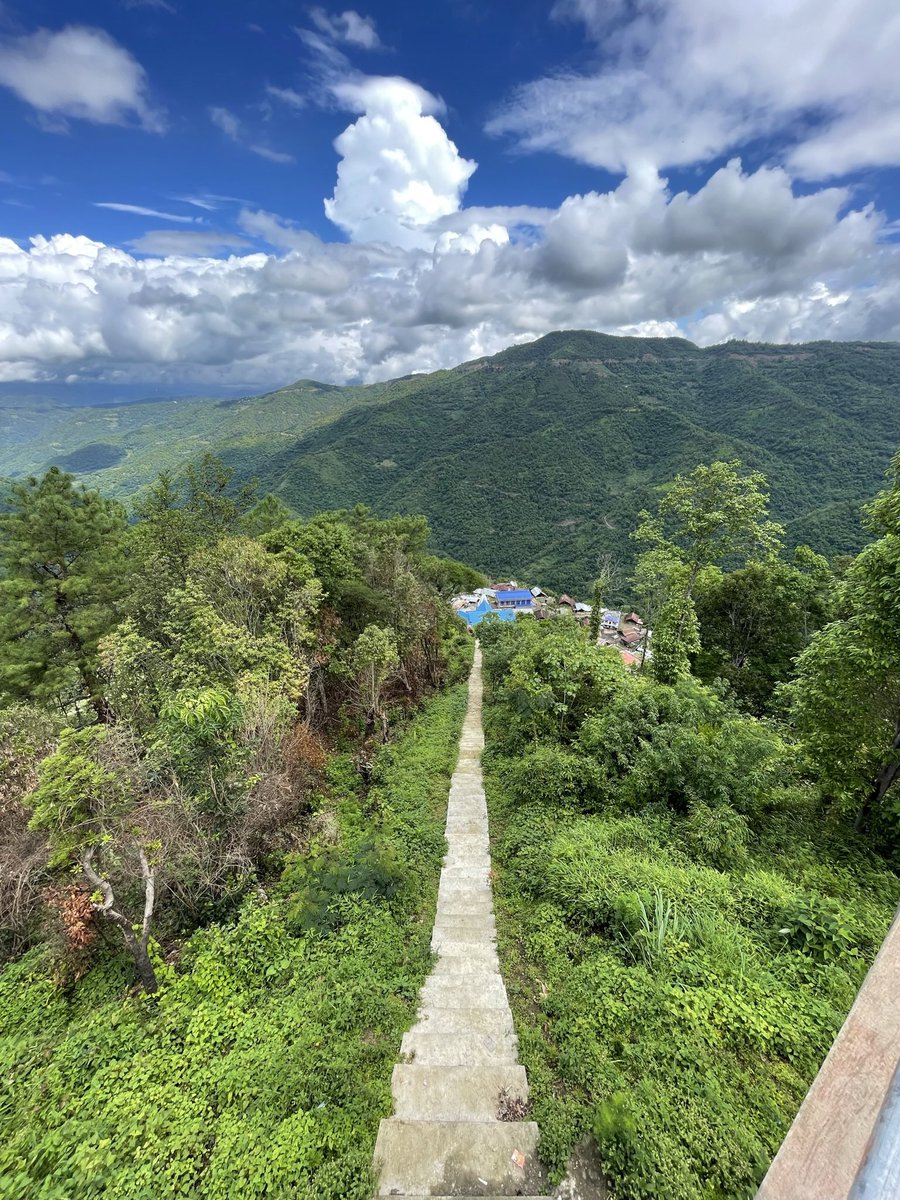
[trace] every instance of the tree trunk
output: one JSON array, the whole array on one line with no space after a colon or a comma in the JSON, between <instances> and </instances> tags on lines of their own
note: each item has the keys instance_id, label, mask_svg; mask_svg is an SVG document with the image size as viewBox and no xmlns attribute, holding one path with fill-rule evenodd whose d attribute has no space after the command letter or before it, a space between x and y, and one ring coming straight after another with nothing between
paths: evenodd
<instances>
[{"instance_id":1,"label":"tree trunk","mask_svg":"<svg viewBox=\"0 0 900 1200\"><path fill-rule=\"evenodd\" d=\"M854 830L859 831L869 813L881 802L885 795L900 775L900 762L895 757L895 761L886 763L881 768L876 776L869 794L858 810L854 824ZM891 748L895 756L900 753L900 717L895 726L895 735Z\"/></svg>"},{"instance_id":2,"label":"tree trunk","mask_svg":"<svg viewBox=\"0 0 900 1200\"><path fill-rule=\"evenodd\" d=\"M146 992L152 994L158 990L158 981L146 948L138 944L133 952L136 966L142 984Z\"/></svg>"},{"instance_id":3,"label":"tree trunk","mask_svg":"<svg viewBox=\"0 0 900 1200\"><path fill-rule=\"evenodd\" d=\"M103 724L110 723L111 711L107 701L103 695L96 676L84 658L84 641L70 623L64 610L65 606L62 595L57 591L55 598L58 616L62 627L65 631L76 657L77 667L84 688L87 692L98 719Z\"/></svg>"},{"instance_id":4,"label":"tree trunk","mask_svg":"<svg viewBox=\"0 0 900 1200\"><path fill-rule=\"evenodd\" d=\"M82 870L94 888L100 891L103 897L102 903L93 905L106 919L120 928L127 946L134 960L142 985L149 994L158 990L158 982L148 951L150 928L155 902L155 876L143 848L138 849L138 853L145 890L145 897L143 919L140 926L140 937L135 932L136 927L126 917L114 907L115 899L112 887L109 882L100 876L92 865L96 847L89 847L81 861Z\"/></svg>"}]
</instances>

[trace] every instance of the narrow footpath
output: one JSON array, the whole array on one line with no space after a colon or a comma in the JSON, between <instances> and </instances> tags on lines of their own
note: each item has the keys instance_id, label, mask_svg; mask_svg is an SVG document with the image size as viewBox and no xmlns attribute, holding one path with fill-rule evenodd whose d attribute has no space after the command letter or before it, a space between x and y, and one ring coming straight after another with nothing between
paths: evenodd
<instances>
[{"instance_id":1,"label":"narrow footpath","mask_svg":"<svg viewBox=\"0 0 900 1200\"><path fill-rule=\"evenodd\" d=\"M375 1166L380 1178L378 1196L483 1197L538 1196L547 1186L536 1152L538 1129L533 1121L514 1119L529 1094L525 1070L517 1061L517 1041L497 955L491 886L487 811L480 761L483 748L481 653L476 645L458 762L450 787L446 831L448 849L442 870L432 946L439 959L422 989L418 1022L402 1039L401 1058L393 1073L394 1116L381 1122L375 1149Z\"/></svg>"}]
</instances>

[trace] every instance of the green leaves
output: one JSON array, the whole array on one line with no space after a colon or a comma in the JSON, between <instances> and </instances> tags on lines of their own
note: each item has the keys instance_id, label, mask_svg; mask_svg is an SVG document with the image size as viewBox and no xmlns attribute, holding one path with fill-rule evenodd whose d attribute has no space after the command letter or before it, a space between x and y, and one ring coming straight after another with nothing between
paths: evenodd
<instances>
[{"instance_id":1,"label":"green leaves","mask_svg":"<svg viewBox=\"0 0 900 1200\"><path fill-rule=\"evenodd\" d=\"M163 986L151 1002L129 995L132 980L119 961L104 957L66 995L54 985L42 951L32 953L0 972L0 1071L9 1083L0 1114L0 1194L55 1200L75 1194L88 1200L139 1200L153 1196L206 1200L266 1200L287 1195L302 1200L369 1200L375 1187L370 1167L379 1121L391 1112L390 1080L403 1032L414 1020L416 998L431 964L431 921L444 845L441 819L465 706L464 688L436 697L384 756L378 774L379 835L375 844L360 832L372 823L352 769L332 772L342 846L315 859L299 855L278 896L250 895L229 919L196 932L182 943L176 966L158 967ZM192 732L227 723L228 702L206 693L178 699L178 722ZM325 918L321 934L297 936L292 914L301 894L323 898L338 919Z\"/></svg>"},{"instance_id":2,"label":"green leaves","mask_svg":"<svg viewBox=\"0 0 900 1200\"><path fill-rule=\"evenodd\" d=\"M100 762L98 756L108 737L107 729L101 725L80 730L66 729L61 733L57 749L42 761L38 770L38 785L27 799L33 810L31 828L46 830L50 835L53 854L50 864L58 866L68 861L84 847L95 844L104 836L106 823L117 820L127 803L127 796L117 775Z\"/></svg>"},{"instance_id":3,"label":"green leaves","mask_svg":"<svg viewBox=\"0 0 900 1200\"><path fill-rule=\"evenodd\" d=\"M758 471L740 475L741 461L735 460L698 466L689 476L678 475L666 490L655 516L645 511L640 514L641 523L634 535L638 541L665 552L690 568L693 574L703 567L734 557L766 559L778 553L783 527L768 519L768 495L765 476Z\"/></svg>"},{"instance_id":4,"label":"green leaves","mask_svg":"<svg viewBox=\"0 0 900 1200\"><path fill-rule=\"evenodd\" d=\"M101 721L107 717L98 671L97 649L100 638L116 624L130 586L131 567L125 516L122 506L76 484L71 476L53 467L40 480L32 478L11 488L10 512L0 517L0 696L66 704L82 699L89 700Z\"/></svg>"}]
</instances>

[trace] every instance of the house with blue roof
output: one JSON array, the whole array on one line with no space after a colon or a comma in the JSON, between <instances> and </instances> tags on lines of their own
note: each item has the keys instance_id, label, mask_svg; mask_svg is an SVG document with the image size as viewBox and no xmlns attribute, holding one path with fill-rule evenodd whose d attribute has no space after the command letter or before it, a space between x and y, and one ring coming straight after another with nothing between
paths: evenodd
<instances>
[{"instance_id":1,"label":"house with blue roof","mask_svg":"<svg viewBox=\"0 0 900 1200\"><path fill-rule=\"evenodd\" d=\"M473 609L458 611L458 615L472 628L476 627L489 615L504 621L510 621L516 619L516 610L511 608L499 609L492 606L484 597L479 604Z\"/></svg>"},{"instance_id":2,"label":"house with blue roof","mask_svg":"<svg viewBox=\"0 0 900 1200\"><path fill-rule=\"evenodd\" d=\"M513 610L532 610L534 603L534 597L530 589L509 589L505 588L496 590L495 597L495 603L500 611Z\"/></svg>"}]
</instances>

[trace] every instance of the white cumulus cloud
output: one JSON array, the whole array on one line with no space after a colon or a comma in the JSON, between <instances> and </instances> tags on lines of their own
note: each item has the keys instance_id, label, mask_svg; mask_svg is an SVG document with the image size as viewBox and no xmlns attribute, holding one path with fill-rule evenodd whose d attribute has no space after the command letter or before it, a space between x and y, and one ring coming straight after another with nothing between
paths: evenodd
<instances>
[{"instance_id":1,"label":"white cumulus cloud","mask_svg":"<svg viewBox=\"0 0 900 1200\"><path fill-rule=\"evenodd\" d=\"M36 237L27 248L0 240L0 376L25 379L47 376L171 382L198 387L222 383L261 388L303 376L332 381L373 380L442 367L568 326L626 333L679 332L705 343L735 337L776 341L821 338L900 338L900 265L895 249L882 243L885 220L871 208L850 209L843 188L795 196L785 170L771 167L748 174L733 160L695 193L673 193L651 169L628 177L615 190L570 197L554 213L530 212L532 237L512 237L503 210L479 209L477 222L464 209L452 216L459 229L433 228L430 248L388 242L328 243L272 214L247 209L240 218L244 234L273 247L253 254L218 233L154 233L133 244L144 257L82 237ZM226 258L210 256L217 251L238 250Z\"/></svg>"},{"instance_id":2,"label":"white cumulus cloud","mask_svg":"<svg viewBox=\"0 0 900 1200\"><path fill-rule=\"evenodd\" d=\"M781 137L790 168L808 178L828 178L860 167L900 163L900 71L900 13L894 0L760 0L722 4L722 0L561 0L554 10L559 17L581 20L595 44L594 67L576 72L566 68L521 86L488 125L492 132L513 134L524 148L555 151L618 173L647 163L661 167L705 162L758 137Z\"/></svg>"},{"instance_id":3,"label":"white cumulus cloud","mask_svg":"<svg viewBox=\"0 0 900 1200\"><path fill-rule=\"evenodd\" d=\"M327 215L355 241L383 241L407 248L431 248L435 240L430 228L437 219L458 212L467 183L477 164L463 158L434 114L442 112L442 104L434 96L404 78L369 77L335 84L332 90L342 104L363 114L336 139L335 147L341 157L334 195L324 203Z\"/></svg>"},{"instance_id":4,"label":"white cumulus cloud","mask_svg":"<svg viewBox=\"0 0 900 1200\"><path fill-rule=\"evenodd\" d=\"M150 104L146 73L133 56L101 29L71 25L59 31L40 29L28 35L3 39L0 43L0 84L10 89L45 118L58 121L75 118L102 124L123 124L135 120L149 131L160 132L164 125L163 117Z\"/></svg>"},{"instance_id":5,"label":"white cumulus cloud","mask_svg":"<svg viewBox=\"0 0 900 1200\"><path fill-rule=\"evenodd\" d=\"M237 234L200 229L147 232L120 249L79 236L34 237L27 246L0 239L0 379L76 378L169 383L198 388L228 383L254 390L306 376L334 382L371 381L455 364L562 327L634 334L681 333L705 344L733 337L777 342L825 338L900 339L900 253L884 215L842 186L796 190L787 166L768 166L749 172L735 157L694 189L676 191L650 161L634 163L617 187L570 196L554 209L523 206L463 207L463 195L476 163L462 157L438 119L444 111L438 99L406 80L356 77L329 84L341 103L359 114L338 138L338 182L326 210L351 240L326 242L287 219L244 205ZM182 221L203 222L234 199L202 193L181 197L201 215ZM107 201L136 215L178 216Z\"/></svg>"}]
</instances>

